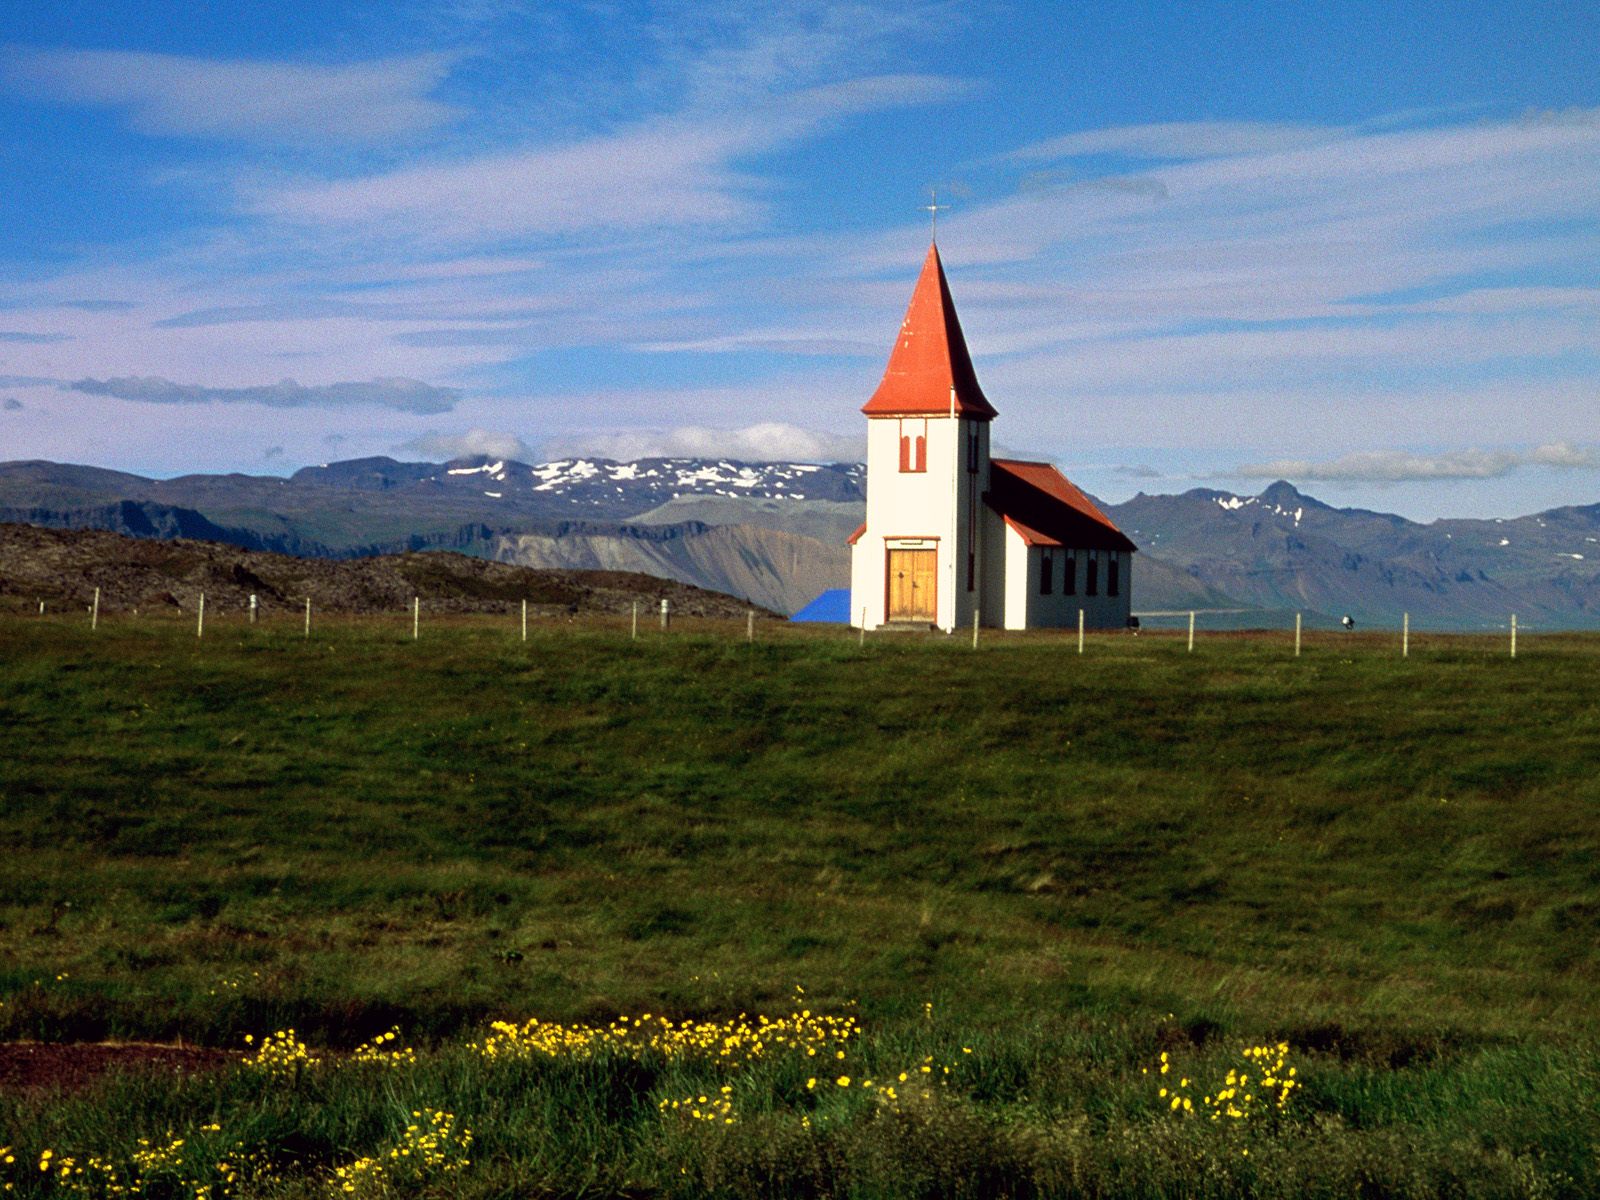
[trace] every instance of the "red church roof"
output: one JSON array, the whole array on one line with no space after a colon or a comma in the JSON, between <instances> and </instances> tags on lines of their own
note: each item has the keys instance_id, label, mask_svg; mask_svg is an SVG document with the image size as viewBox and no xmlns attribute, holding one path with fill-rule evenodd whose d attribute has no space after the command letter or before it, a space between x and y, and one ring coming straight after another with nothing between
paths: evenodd
<instances>
[{"instance_id":1,"label":"red church roof","mask_svg":"<svg viewBox=\"0 0 1600 1200\"><path fill-rule=\"evenodd\" d=\"M1071 548L1134 551L1138 549L1083 492L1050 464L1032 461L991 459L990 490L984 501L1031 545L1067 546Z\"/></svg>"},{"instance_id":2,"label":"red church roof","mask_svg":"<svg viewBox=\"0 0 1600 1200\"><path fill-rule=\"evenodd\" d=\"M931 245L880 385L861 411L869 416L956 414L985 421L998 415L980 388L949 291L936 245Z\"/></svg>"}]
</instances>

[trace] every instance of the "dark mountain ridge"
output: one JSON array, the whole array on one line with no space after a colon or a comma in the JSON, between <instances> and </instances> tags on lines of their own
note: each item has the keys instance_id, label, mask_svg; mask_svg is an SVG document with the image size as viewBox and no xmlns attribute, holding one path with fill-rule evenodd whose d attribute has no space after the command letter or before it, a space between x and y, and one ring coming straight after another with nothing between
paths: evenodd
<instances>
[{"instance_id":1,"label":"dark mountain ridge","mask_svg":"<svg viewBox=\"0 0 1600 1200\"><path fill-rule=\"evenodd\" d=\"M533 465L479 456L440 464L371 457L302 468L289 477L193 474L163 481L98 468L34 461L0 464L0 519L61 528L101 528L145 538L190 537L299 556L346 558L438 548L539 567L606 568L641 571L734 593L778 610L792 611L823 589L849 583L844 534L860 520L865 476L862 464L744 463L730 460L647 459L632 463L578 458ZM1443 519L1422 525L1392 513L1332 507L1279 480L1252 497L1203 487L1175 495L1141 495L1103 509L1141 547L1132 582L1135 610L1233 609L1228 624L1279 624L1299 610L1315 625L1349 614L1362 624L1397 624L1404 612L1420 627L1478 629L1504 626L1512 612L1529 628L1600 628L1600 505L1570 506L1514 519Z\"/></svg>"},{"instance_id":2,"label":"dark mountain ridge","mask_svg":"<svg viewBox=\"0 0 1600 1200\"><path fill-rule=\"evenodd\" d=\"M1600 505L1571 507L1509 519L1442 519L1424 525L1394 514L1332 507L1279 480L1255 497L1199 488L1174 496L1139 495L1106 511L1146 552L1175 564L1191 577L1251 608L1304 611L1325 622L1348 613L1360 623L1394 624L1406 612L1421 626L1463 629L1495 628L1505 625L1514 611L1527 627L1600 629Z\"/></svg>"}]
</instances>

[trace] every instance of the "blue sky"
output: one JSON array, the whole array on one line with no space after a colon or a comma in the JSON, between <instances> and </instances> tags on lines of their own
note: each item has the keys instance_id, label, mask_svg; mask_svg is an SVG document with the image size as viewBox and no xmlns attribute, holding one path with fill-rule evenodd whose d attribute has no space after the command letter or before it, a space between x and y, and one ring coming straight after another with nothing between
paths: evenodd
<instances>
[{"instance_id":1,"label":"blue sky","mask_svg":"<svg viewBox=\"0 0 1600 1200\"><path fill-rule=\"evenodd\" d=\"M1328 4L517 3L469 0L194 5L61 0L0 14L0 460L50 457L154 474L234 470L269 474L356 455L716 453L756 457L853 457L864 439L859 407L875 386L928 240L927 189L940 190L939 244L1004 447L1053 460L1103 498L1204 486L1251 492L1284 475L1318 497L1411 515L1507 515L1600 497L1600 7L1590 3Z\"/></svg>"}]
</instances>

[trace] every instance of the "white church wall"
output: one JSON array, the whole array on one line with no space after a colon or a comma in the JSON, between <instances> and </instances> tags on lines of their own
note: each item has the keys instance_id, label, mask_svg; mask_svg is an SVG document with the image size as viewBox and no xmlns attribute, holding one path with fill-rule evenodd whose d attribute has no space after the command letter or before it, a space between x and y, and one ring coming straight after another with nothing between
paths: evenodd
<instances>
[{"instance_id":1,"label":"white church wall","mask_svg":"<svg viewBox=\"0 0 1600 1200\"><path fill-rule=\"evenodd\" d=\"M1004 525L1003 540L1005 546L1004 595L1004 613L1003 628L1010 630L1028 628L1030 585L1037 587L1038 566L1036 549L1028 546L1021 535L1008 525Z\"/></svg>"},{"instance_id":2,"label":"white church wall","mask_svg":"<svg viewBox=\"0 0 1600 1200\"><path fill-rule=\"evenodd\" d=\"M1076 628L1079 610L1083 610L1085 627L1091 629L1116 629L1125 627L1130 608L1128 583L1129 555L1124 552L1099 551L1054 547L1027 547L1030 561L1026 582L1026 623L1029 628ZM1117 596L1108 595L1109 561L1114 556L1119 560ZM1097 562L1095 594L1088 593L1088 575L1091 556ZM1072 591L1067 591L1067 573L1064 560L1069 557L1075 562ZM1041 586L1047 554L1051 572L1050 592L1045 593ZM1007 628L1023 628L1008 621Z\"/></svg>"},{"instance_id":3,"label":"white church wall","mask_svg":"<svg viewBox=\"0 0 1600 1200\"><path fill-rule=\"evenodd\" d=\"M937 539L936 625L948 630L958 622L958 606L965 598L965 540L957 519L964 483L954 477L965 468L958 433L962 422L945 417L869 418L868 427L866 529L852 553L852 621L859 623L864 609L869 629L886 621L888 548L893 539L912 538ZM900 471L900 439L902 434L926 437L924 471Z\"/></svg>"},{"instance_id":4,"label":"white church wall","mask_svg":"<svg viewBox=\"0 0 1600 1200\"><path fill-rule=\"evenodd\" d=\"M868 629L883 622L883 589L886 551L882 538L871 537L870 525L851 549L851 601L850 624L858 629L864 624Z\"/></svg>"}]
</instances>

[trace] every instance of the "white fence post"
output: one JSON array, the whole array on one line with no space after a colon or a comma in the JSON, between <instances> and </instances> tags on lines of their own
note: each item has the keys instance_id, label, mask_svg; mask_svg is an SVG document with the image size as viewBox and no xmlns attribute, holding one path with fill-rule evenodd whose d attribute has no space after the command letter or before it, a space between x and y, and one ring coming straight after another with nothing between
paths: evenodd
<instances>
[{"instance_id":1,"label":"white fence post","mask_svg":"<svg viewBox=\"0 0 1600 1200\"><path fill-rule=\"evenodd\" d=\"M413 602L413 641L418 640L419 636L420 612L420 597L414 595Z\"/></svg>"},{"instance_id":2,"label":"white fence post","mask_svg":"<svg viewBox=\"0 0 1600 1200\"><path fill-rule=\"evenodd\" d=\"M670 617L670 602L668 598L663 597L660 602L660 629L664 632L668 630Z\"/></svg>"},{"instance_id":3,"label":"white fence post","mask_svg":"<svg viewBox=\"0 0 1600 1200\"><path fill-rule=\"evenodd\" d=\"M972 648L977 650L979 638L979 611L975 608L973 613L972 632Z\"/></svg>"},{"instance_id":4,"label":"white fence post","mask_svg":"<svg viewBox=\"0 0 1600 1200\"><path fill-rule=\"evenodd\" d=\"M100 588L97 586L94 590L91 612L91 631L97 630L99 604L100 600Z\"/></svg>"},{"instance_id":5,"label":"white fence post","mask_svg":"<svg viewBox=\"0 0 1600 1200\"><path fill-rule=\"evenodd\" d=\"M1516 655L1517 631L1517 618L1515 613L1512 613L1510 619L1510 657L1514 659Z\"/></svg>"},{"instance_id":6,"label":"white fence post","mask_svg":"<svg viewBox=\"0 0 1600 1200\"><path fill-rule=\"evenodd\" d=\"M637 640L638 632L638 625L639 605L637 599L632 602L632 617L631 636L632 640Z\"/></svg>"},{"instance_id":7,"label":"white fence post","mask_svg":"<svg viewBox=\"0 0 1600 1200\"><path fill-rule=\"evenodd\" d=\"M859 628L859 634L858 645L864 647L866 628L866 615L867 611L864 606L861 612L861 620Z\"/></svg>"},{"instance_id":8,"label":"white fence post","mask_svg":"<svg viewBox=\"0 0 1600 1200\"><path fill-rule=\"evenodd\" d=\"M747 610L747 642L754 643L754 608Z\"/></svg>"},{"instance_id":9,"label":"white fence post","mask_svg":"<svg viewBox=\"0 0 1600 1200\"><path fill-rule=\"evenodd\" d=\"M1077 651L1081 656L1084 652L1085 614L1083 609L1079 608L1078 613L1078 630Z\"/></svg>"},{"instance_id":10,"label":"white fence post","mask_svg":"<svg viewBox=\"0 0 1600 1200\"><path fill-rule=\"evenodd\" d=\"M1294 655L1298 658L1301 654L1302 630L1302 614L1297 612L1295 616L1295 628Z\"/></svg>"},{"instance_id":11,"label":"white fence post","mask_svg":"<svg viewBox=\"0 0 1600 1200\"><path fill-rule=\"evenodd\" d=\"M205 595L202 591L200 595L197 610L197 638L202 637L203 633L205 606Z\"/></svg>"},{"instance_id":12,"label":"white fence post","mask_svg":"<svg viewBox=\"0 0 1600 1200\"><path fill-rule=\"evenodd\" d=\"M257 617L258 599L257 594L251 593L249 599L249 618L251 626L255 624Z\"/></svg>"},{"instance_id":13,"label":"white fence post","mask_svg":"<svg viewBox=\"0 0 1600 1200\"><path fill-rule=\"evenodd\" d=\"M305 599L304 622L304 637L308 639L311 631L311 599L308 595Z\"/></svg>"},{"instance_id":14,"label":"white fence post","mask_svg":"<svg viewBox=\"0 0 1600 1200\"><path fill-rule=\"evenodd\" d=\"M526 643L527 637L527 602L524 598L521 603L521 640Z\"/></svg>"},{"instance_id":15,"label":"white fence post","mask_svg":"<svg viewBox=\"0 0 1600 1200\"><path fill-rule=\"evenodd\" d=\"M1407 611L1403 616L1402 645L1402 657L1407 658L1409 654L1409 614Z\"/></svg>"},{"instance_id":16,"label":"white fence post","mask_svg":"<svg viewBox=\"0 0 1600 1200\"><path fill-rule=\"evenodd\" d=\"M1194 648L1195 628L1195 613L1192 609L1189 614L1188 623L1188 635L1187 652L1192 653Z\"/></svg>"}]
</instances>

